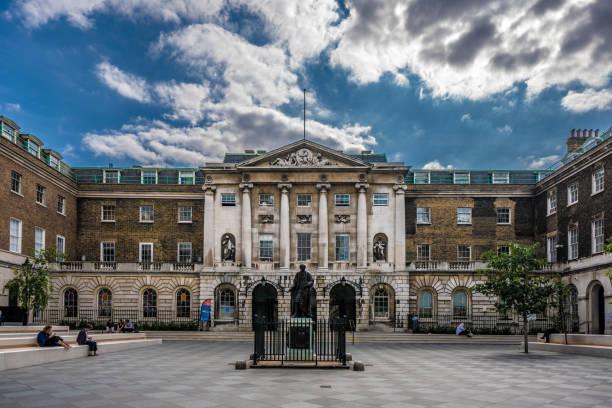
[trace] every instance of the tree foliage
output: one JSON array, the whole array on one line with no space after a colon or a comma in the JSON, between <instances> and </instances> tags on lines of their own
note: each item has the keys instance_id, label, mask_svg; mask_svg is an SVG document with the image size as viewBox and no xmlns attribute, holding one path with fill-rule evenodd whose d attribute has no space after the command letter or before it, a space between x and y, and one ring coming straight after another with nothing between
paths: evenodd
<instances>
[{"instance_id":1,"label":"tree foliage","mask_svg":"<svg viewBox=\"0 0 612 408\"><path fill-rule=\"evenodd\" d=\"M40 251L33 259L27 258L23 264L15 269L15 275L6 285L10 291L16 293L19 306L27 312L31 310L42 309L47 307L50 289L50 282L48 268L48 264L49 260L54 259L54 253L50 250L45 251Z\"/></svg>"},{"instance_id":2,"label":"tree foliage","mask_svg":"<svg viewBox=\"0 0 612 408\"><path fill-rule=\"evenodd\" d=\"M612 253L612 237L609 237L607 243L605 247L605 252L610 253ZM608 278L612 281L612 268L610 268L607 273Z\"/></svg>"}]
</instances>

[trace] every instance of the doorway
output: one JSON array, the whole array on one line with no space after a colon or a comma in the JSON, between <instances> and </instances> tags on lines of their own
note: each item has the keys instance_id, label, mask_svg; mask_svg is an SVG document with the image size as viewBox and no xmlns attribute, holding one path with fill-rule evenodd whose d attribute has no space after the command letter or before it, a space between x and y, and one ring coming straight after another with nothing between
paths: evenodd
<instances>
[{"instance_id":1,"label":"doorway","mask_svg":"<svg viewBox=\"0 0 612 408\"><path fill-rule=\"evenodd\" d=\"M331 322L332 321L337 318L346 316L347 319L346 324L346 330L354 331L356 326L356 293L354 288L350 285L337 284L330 290L330 308L329 306L330 313L329 317Z\"/></svg>"},{"instance_id":2,"label":"doorway","mask_svg":"<svg viewBox=\"0 0 612 408\"><path fill-rule=\"evenodd\" d=\"M591 308L592 334L605 334L605 314L604 291L603 287L600 283L596 283L591 290Z\"/></svg>"},{"instance_id":3,"label":"doorway","mask_svg":"<svg viewBox=\"0 0 612 408\"><path fill-rule=\"evenodd\" d=\"M252 293L252 319L253 325L257 317L262 317L269 322L276 322L278 316L277 311L278 302L277 295L277 291L271 284L259 284L254 289Z\"/></svg>"}]
</instances>

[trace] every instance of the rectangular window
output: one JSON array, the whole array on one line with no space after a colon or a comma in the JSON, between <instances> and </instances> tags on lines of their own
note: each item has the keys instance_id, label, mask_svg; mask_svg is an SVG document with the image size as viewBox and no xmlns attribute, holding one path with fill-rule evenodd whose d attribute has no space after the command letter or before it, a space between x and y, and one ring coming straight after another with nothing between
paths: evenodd
<instances>
[{"instance_id":1,"label":"rectangular window","mask_svg":"<svg viewBox=\"0 0 612 408\"><path fill-rule=\"evenodd\" d=\"M45 236L46 234L44 229L39 227L35 227L35 244L34 248L35 250L35 254L37 255L45 249Z\"/></svg>"},{"instance_id":2,"label":"rectangular window","mask_svg":"<svg viewBox=\"0 0 612 408\"><path fill-rule=\"evenodd\" d=\"M373 205L376 206L388 206L389 204L389 194L387 193L374 193L373 196Z\"/></svg>"},{"instance_id":3,"label":"rectangular window","mask_svg":"<svg viewBox=\"0 0 612 408\"><path fill-rule=\"evenodd\" d=\"M573 225L568 228L568 260L573 260L578 258L578 229L577 225Z\"/></svg>"},{"instance_id":4,"label":"rectangular window","mask_svg":"<svg viewBox=\"0 0 612 408\"><path fill-rule=\"evenodd\" d=\"M102 205L101 210L101 221L104 222L115 222L115 205Z\"/></svg>"},{"instance_id":5,"label":"rectangular window","mask_svg":"<svg viewBox=\"0 0 612 408\"><path fill-rule=\"evenodd\" d=\"M349 248L350 238L348 234L336 234L335 257L336 261L349 261L350 257Z\"/></svg>"},{"instance_id":6,"label":"rectangular window","mask_svg":"<svg viewBox=\"0 0 612 408\"><path fill-rule=\"evenodd\" d=\"M236 206L236 198L235 193L221 193L221 202L222 206Z\"/></svg>"},{"instance_id":7,"label":"rectangular window","mask_svg":"<svg viewBox=\"0 0 612 408\"><path fill-rule=\"evenodd\" d=\"M178 209L178 222L181 223L192 223L192 207L186 206L179 206Z\"/></svg>"},{"instance_id":8,"label":"rectangular window","mask_svg":"<svg viewBox=\"0 0 612 408\"><path fill-rule=\"evenodd\" d=\"M0 122L0 123L2 130L2 136L15 143L16 139L16 130L6 124L7 123Z\"/></svg>"},{"instance_id":9,"label":"rectangular window","mask_svg":"<svg viewBox=\"0 0 612 408\"><path fill-rule=\"evenodd\" d=\"M104 170L103 173L103 182L106 184L119 184L120 182L120 172L117 170Z\"/></svg>"},{"instance_id":10,"label":"rectangular window","mask_svg":"<svg viewBox=\"0 0 612 408\"><path fill-rule=\"evenodd\" d=\"M470 172L466 171L456 171L455 173L454 171L453 182L455 184L470 184Z\"/></svg>"},{"instance_id":11,"label":"rectangular window","mask_svg":"<svg viewBox=\"0 0 612 408\"><path fill-rule=\"evenodd\" d=\"M345 207L350 205L350 194L335 194L335 206L339 206L339 207L343 206Z\"/></svg>"},{"instance_id":12,"label":"rectangular window","mask_svg":"<svg viewBox=\"0 0 612 408\"><path fill-rule=\"evenodd\" d=\"M63 196L59 196L58 194L57 203L57 212L63 215L65 214L65 199Z\"/></svg>"},{"instance_id":13,"label":"rectangular window","mask_svg":"<svg viewBox=\"0 0 612 408\"><path fill-rule=\"evenodd\" d=\"M496 209L497 217L497 224L511 224L511 209L509 208L498 208Z\"/></svg>"},{"instance_id":14,"label":"rectangular window","mask_svg":"<svg viewBox=\"0 0 612 408\"><path fill-rule=\"evenodd\" d=\"M431 224L431 208L425 207L418 207L417 210L417 224Z\"/></svg>"},{"instance_id":15,"label":"rectangular window","mask_svg":"<svg viewBox=\"0 0 612 408\"><path fill-rule=\"evenodd\" d=\"M272 236L266 235L261 235L259 238L259 261L273 261L273 241Z\"/></svg>"},{"instance_id":16,"label":"rectangular window","mask_svg":"<svg viewBox=\"0 0 612 408\"><path fill-rule=\"evenodd\" d=\"M596 194L603 191L604 189L604 183L605 171L603 166L598 166L593 173L592 178L592 194Z\"/></svg>"},{"instance_id":17,"label":"rectangular window","mask_svg":"<svg viewBox=\"0 0 612 408\"><path fill-rule=\"evenodd\" d=\"M506 245L501 245L497 247L497 255L509 255L510 253L510 246Z\"/></svg>"},{"instance_id":18,"label":"rectangular window","mask_svg":"<svg viewBox=\"0 0 612 408\"><path fill-rule=\"evenodd\" d=\"M460 261L464 262L471 261L471 247L466 245L458 245L457 248L457 260Z\"/></svg>"},{"instance_id":19,"label":"rectangular window","mask_svg":"<svg viewBox=\"0 0 612 408\"><path fill-rule=\"evenodd\" d=\"M49 155L48 158L48 162L49 166L58 170L60 170L60 160L54 156L53 155Z\"/></svg>"},{"instance_id":20,"label":"rectangular window","mask_svg":"<svg viewBox=\"0 0 612 408\"><path fill-rule=\"evenodd\" d=\"M142 170L141 173L141 184L157 184L158 180L157 175L158 177L157 170L152 170L148 169L150 170Z\"/></svg>"},{"instance_id":21,"label":"rectangular window","mask_svg":"<svg viewBox=\"0 0 612 408\"><path fill-rule=\"evenodd\" d=\"M115 262L115 242L101 242L100 246L101 250L100 260L103 262Z\"/></svg>"},{"instance_id":22,"label":"rectangular window","mask_svg":"<svg viewBox=\"0 0 612 408\"><path fill-rule=\"evenodd\" d=\"M300 207L310 207L312 202L312 198L311 194L298 194L297 197L297 205Z\"/></svg>"},{"instance_id":23,"label":"rectangular window","mask_svg":"<svg viewBox=\"0 0 612 408\"><path fill-rule=\"evenodd\" d=\"M547 193L547 214L550 215L556 213L557 201L556 194L556 190L552 190Z\"/></svg>"},{"instance_id":24,"label":"rectangular window","mask_svg":"<svg viewBox=\"0 0 612 408\"><path fill-rule=\"evenodd\" d=\"M142 263L148 264L153 262L153 243L140 243L139 246L139 262Z\"/></svg>"},{"instance_id":25,"label":"rectangular window","mask_svg":"<svg viewBox=\"0 0 612 408\"><path fill-rule=\"evenodd\" d=\"M140 222L154 222L154 206L150 205L140 206Z\"/></svg>"},{"instance_id":26,"label":"rectangular window","mask_svg":"<svg viewBox=\"0 0 612 408\"><path fill-rule=\"evenodd\" d=\"M492 175L492 183L495 184L509 184L510 180L510 176L509 172L493 172Z\"/></svg>"},{"instance_id":27,"label":"rectangular window","mask_svg":"<svg viewBox=\"0 0 612 408\"><path fill-rule=\"evenodd\" d=\"M191 185L195 184L195 172L191 171L179 171L179 184L183 185L181 184Z\"/></svg>"},{"instance_id":28,"label":"rectangular window","mask_svg":"<svg viewBox=\"0 0 612 408\"><path fill-rule=\"evenodd\" d=\"M547 262L552 263L558 262L557 261L557 248L558 238L555 234L555 236L547 237L547 242L546 240L547 248L546 246L547 252Z\"/></svg>"},{"instance_id":29,"label":"rectangular window","mask_svg":"<svg viewBox=\"0 0 612 408\"><path fill-rule=\"evenodd\" d=\"M9 248L10 252L21 253L22 247L22 221L11 217L10 222L10 239Z\"/></svg>"},{"instance_id":30,"label":"rectangular window","mask_svg":"<svg viewBox=\"0 0 612 408\"><path fill-rule=\"evenodd\" d=\"M428 244L420 244L416 246L417 252L416 257L417 261L429 261L431 258L431 246Z\"/></svg>"},{"instance_id":31,"label":"rectangular window","mask_svg":"<svg viewBox=\"0 0 612 408\"><path fill-rule=\"evenodd\" d=\"M57 262L62 262L64 261L65 251L65 237L61 236L62 235L57 235L56 238L56 249L55 247L56 253L56 258Z\"/></svg>"},{"instance_id":32,"label":"rectangular window","mask_svg":"<svg viewBox=\"0 0 612 408\"><path fill-rule=\"evenodd\" d=\"M262 206L273 206L274 202L274 198L272 194L266 193L262 193L260 194L259 195L259 205Z\"/></svg>"},{"instance_id":33,"label":"rectangular window","mask_svg":"<svg viewBox=\"0 0 612 408\"><path fill-rule=\"evenodd\" d=\"M595 254L603 252L604 248L604 218L599 218L599 219L592 221L592 253Z\"/></svg>"},{"instance_id":34,"label":"rectangular window","mask_svg":"<svg viewBox=\"0 0 612 408\"><path fill-rule=\"evenodd\" d=\"M177 262L180 263L191 263L192 261L192 243L190 242L179 242L177 245Z\"/></svg>"},{"instance_id":35,"label":"rectangular window","mask_svg":"<svg viewBox=\"0 0 612 408\"><path fill-rule=\"evenodd\" d=\"M578 183L571 183L567 188L567 205L569 206L577 203L578 201L578 195L579 191L578 187Z\"/></svg>"},{"instance_id":36,"label":"rectangular window","mask_svg":"<svg viewBox=\"0 0 612 408\"><path fill-rule=\"evenodd\" d=\"M37 185L36 190L36 201L38 204L45 205L45 196L46 188L40 185Z\"/></svg>"},{"instance_id":37,"label":"rectangular window","mask_svg":"<svg viewBox=\"0 0 612 408\"><path fill-rule=\"evenodd\" d=\"M414 179L414 184L430 184L430 172L424 171L415 171L413 181Z\"/></svg>"},{"instance_id":38,"label":"rectangular window","mask_svg":"<svg viewBox=\"0 0 612 408\"><path fill-rule=\"evenodd\" d=\"M26 143L26 150L31 154L37 157L39 157L40 148L37 144L30 140L27 140Z\"/></svg>"},{"instance_id":39,"label":"rectangular window","mask_svg":"<svg viewBox=\"0 0 612 408\"><path fill-rule=\"evenodd\" d=\"M12 170L11 174L11 191L16 193L21 194L22 186L22 175Z\"/></svg>"},{"instance_id":40,"label":"rectangular window","mask_svg":"<svg viewBox=\"0 0 612 408\"><path fill-rule=\"evenodd\" d=\"M307 261L311 259L311 233L297 233L297 261Z\"/></svg>"},{"instance_id":41,"label":"rectangular window","mask_svg":"<svg viewBox=\"0 0 612 408\"><path fill-rule=\"evenodd\" d=\"M472 223L472 208L457 208L457 224L462 224L467 225Z\"/></svg>"}]
</instances>

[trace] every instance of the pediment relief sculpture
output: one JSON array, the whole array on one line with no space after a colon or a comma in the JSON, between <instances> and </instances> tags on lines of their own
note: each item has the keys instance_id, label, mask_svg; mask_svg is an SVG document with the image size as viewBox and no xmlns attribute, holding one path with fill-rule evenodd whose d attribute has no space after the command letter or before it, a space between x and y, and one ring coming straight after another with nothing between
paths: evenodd
<instances>
[{"instance_id":1,"label":"pediment relief sculpture","mask_svg":"<svg viewBox=\"0 0 612 408\"><path fill-rule=\"evenodd\" d=\"M274 167L312 167L333 166L338 165L323 157L321 153L313 151L307 148L302 148L283 157L276 158L270 162L270 165Z\"/></svg>"}]
</instances>

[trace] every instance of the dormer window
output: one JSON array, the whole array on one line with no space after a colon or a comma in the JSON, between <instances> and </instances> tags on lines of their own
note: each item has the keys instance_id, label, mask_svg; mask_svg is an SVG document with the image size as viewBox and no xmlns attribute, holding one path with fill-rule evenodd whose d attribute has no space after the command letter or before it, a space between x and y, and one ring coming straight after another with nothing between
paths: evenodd
<instances>
[{"instance_id":1,"label":"dormer window","mask_svg":"<svg viewBox=\"0 0 612 408\"><path fill-rule=\"evenodd\" d=\"M9 140L14 143L15 143L17 134L16 130L7 124L3 122L0 122L1 133L3 137L7 138Z\"/></svg>"},{"instance_id":2,"label":"dormer window","mask_svg":"<svg viewBox=\"0 0 612 408\"><path fill-rule=\"evenodd\" d=\"M157 172L158 171L149 169L147 170L143 169L141 172L141 184L157 184L158 178Z\"/></svg>"},{"instance_id":3,"label":"dormer window","mask_svg":"<svg viewBox=\"0 0 612 408\"><path fill-rule=\"evenodd\" d=\"M37 157L40 157L40 146L28 138L25 143L25 147L28 152L33 155Z\"/></svg>"},{"instance_id":4,"label":"dormer window","mask_svg":"<svg viewBox=\"0 0 612 408\"><path fill-rule=\"evenodd\" d=\"M179 171L179 184L183 185L184 184L192 185L195 184L195 172L193 171Z\"/></svg>"},{"instance_id":5,"label":"dormer window","mask_svg":"<svg viewBox=\"0 0 612 408\"><path fill-rule=\"evenodd\" d=\"M106 184L119 184L120 182L120 172L117 170L104 170L103 175L103 182Z\"/></svg>"},{"instance_id":6,"label":"dormer window","mask_svg":"<svg viewBox=\"0 0 612 408\"><path fill-rule=\"evenodd\" d=\"M509 184L510 182L510 176L509 172L493 172L492 175L492 184Z\"/></svg>"},{"instance_id":7,"label":"dormer window","mask_svg":"<svg viewBox=\"0 0 612 408\"><path fill-rule=\"evenodd\" d=\"M415 171L414 174L414 184L430 184L430 172L426 171Z\"/></svg>"},{"instance_id":8,"label":"dormer window","mask_svg":"<svg viewBox=\"0 0 612 408\"><path fill-rule=\"evenodd\" d=\"M454 176L453 180L454 184L470 184L470 172L466 171L456 171L455 173L454 171Z\"/></svg>"}]
</instances>

